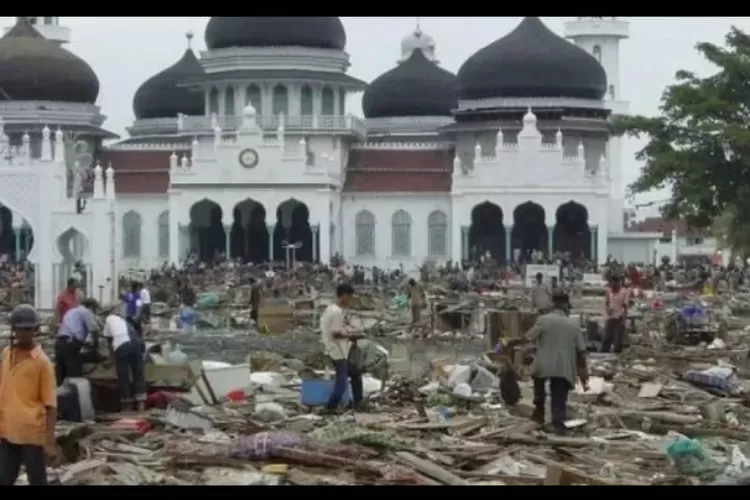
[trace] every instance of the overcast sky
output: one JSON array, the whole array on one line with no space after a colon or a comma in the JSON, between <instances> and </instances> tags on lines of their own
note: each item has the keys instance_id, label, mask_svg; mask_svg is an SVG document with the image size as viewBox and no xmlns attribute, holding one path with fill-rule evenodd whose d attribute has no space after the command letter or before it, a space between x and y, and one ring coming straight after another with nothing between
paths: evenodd
<instances>
[{"instance_id":1,"label":"overcast sky","mask_svg":"<svg viewBox=\"0 0 750 500\"><path fill-rule=\"evenodd\" d=\"M193 44L196 49L204 51L203 33L209 17L62 17L60 23L72 29L72 42L68 48L87 61L97 73L101 84L99 103L108 117L105 128L124 136L126 128L133 120L132 97L139 85L149 77L175 62L182 54L186 46L185 33L190 29L196 34ZM682 17L661 18L630 18L631 38L621 43L620 97L631 102L631 112L639 114L655 114L658 110L659 100L664 87L673 82L674 73L679 69L688 69L707 74L713 69L694 51L696 43L703 41L720 43L732 24L746 30L750 28L750 17ZM351 57L350 74L369 82L394 66L400 55L400 39L414 29L415 18L393 17L342 17L347 33L347 50ZM421 22L422 30L436 39L438 56L443 67L453 72L475 51L508 33L521 21L519 17L422 17ZM636 177L640 166L633 157L639 143L628 139L624 149L624 181L630 184ZM542 20L557 33L562 33L563 23L571 18L546 18ZM348 109L361 116L361 93L349 100ZM640 196L637 201L663 199L663 194L656 193L649 196ZM14 18L0 18L4 26L13 25Z\"/></svg>"}]
</instances>

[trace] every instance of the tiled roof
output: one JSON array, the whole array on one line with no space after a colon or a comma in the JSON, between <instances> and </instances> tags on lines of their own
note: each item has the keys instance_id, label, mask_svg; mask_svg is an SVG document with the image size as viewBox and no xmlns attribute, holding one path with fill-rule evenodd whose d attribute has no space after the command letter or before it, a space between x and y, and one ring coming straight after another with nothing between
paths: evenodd
<instances>
[{"instance_id":1,"label":"tiled roof","mask_svg":"<svg viewBox=\"0 0 750 500\"><path fill-rule=\"evenodd\" d=\"M648 217L642 221L634 224L626 230L629 232L641 232L662 233L664 237L672 237L672 231L676 229L678 237L706 237L705 231L695 228L691 228L685 220L666 219L659 217Z\"/></svg>"},{"instance_id":2,"label":"tiled roof","mask_svg":"<svg viewBox=\"0 0 750 500\"><path fill-rule=\"evenodd\" d=\"M433 192L450 192L451 188L452 150L406 150L354 149L350 153L344 192L418 192L422 193Z\"/></svg>"},{"instance_id":3,"label":"tiled roof","mask_svg":"<svg viewBox=\"0 0 750 500\"><path fill-rule=\"evenodd\" d=\"M152 151L146 150L124 151L109 151L105 150L99 156L100 163L104 169L111 164L115 172L115 188L117 194L163 194L167 192L169 185L169 164L171 152L167 151Z\"/></svg>"}]
</instances>

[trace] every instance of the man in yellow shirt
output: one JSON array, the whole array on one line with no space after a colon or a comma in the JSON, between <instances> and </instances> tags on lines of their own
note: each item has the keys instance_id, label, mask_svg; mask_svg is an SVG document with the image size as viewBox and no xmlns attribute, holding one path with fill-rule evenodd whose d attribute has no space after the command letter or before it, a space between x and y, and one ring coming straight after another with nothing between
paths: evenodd
<instances>
[{"instance_id":1,"label":"man in yellow shirt","mask_svg":"<svg viewBox=\"0 0 750 500\"><path fill-rule=\"evenodd\" d=\"M361 373L358 368L349 364L349 353L352 345L360 336L354 333L350 332L346 324L344 309L348 307L350 299L354 292L352 286L346 283L338 286L336 290L337 301L329 305L321 317L321 341L327 355L332 359L335 371L335 378L333 390L326 406L327 410L332 411L337 409L346 391L347 385L351 380L353 407L358 407L362 400L363 390Z\"/></svg>"},{"instance_id":2,"label":"man in yellow shirt","mask_svg":"<svg viewBox=\"0 0 750 500\"><path fill-rule=\"evenodd\" d=\"M53 365L47 356L33 340L41 321L37 312L31 305L19 305L12 311L10 321L12 332L10 345L3 350L0 371L0 486L14 485L20 472L20 465L24 465L30 485L47 485L46 461L55 457L55 444L54 435L56 419L56 380Z\"/></svg>"}]
</instances>

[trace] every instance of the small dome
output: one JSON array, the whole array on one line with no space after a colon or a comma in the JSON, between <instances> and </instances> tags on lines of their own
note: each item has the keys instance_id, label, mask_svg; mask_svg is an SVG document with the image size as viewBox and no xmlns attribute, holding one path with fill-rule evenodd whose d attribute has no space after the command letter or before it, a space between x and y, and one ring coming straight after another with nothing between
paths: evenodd
<instances>
[{"instance_id":1,"label":"small dome","mask_svg":"<svg viewBox=\"0 0 750 500\"><path fill-rule=\"evenodd\" d=\"M434 38L425 33L417 26L414 31L402 39L401 46L401 59L397 62L401 63L407 60L416 49L421 49L427 59L436 63L438 63L436 55L436 44Z\"/></svg>"},{"instance_id":2,"label":"small dome","mask_svg":"<svg viewBox=\"0 0 750 500\"><path fill-rule=\"evenodd\" d=\"M363 96L362 104L365 117L371 118L431 116L450 116L457 103L456 76L432 62L427 58L421 49L415 49L406 61L375 79L368 87Z\"/></svg>"},{"instance_id":3,"label":"small dome","mask_svg":"<svg viewBox=\"0 0 750 500\"><path fill-rule=\"evenodd\" d=\"M0 100L9 100L26 101L33 100L66 102L95 103L99 92L99 81L91 67L83 60L54 42L46 39L31 25L26 17L19 17L15 26L8 31L0 40Z\"/></svg>"},{"instance_id":4,"label":"small dome","mask_svg":"<svg viewBox=\"0 0 750 500\"><path fill-rule=\"evenodd\" d=\"M461 99L478 99L498 97L563 97L599 100L604 96L607 86L606 73L598 61L584 50L560 37L546 27L538 17L527 17L511 33L476 52L463 64L458 73L458 86Z\"/></svg>"},{"instance_id":5,"label":"small dome","mask_svg":"<svg viewBox=\"0 0 750 500\"><path fill-rule=\"evenodd\" d=\"M346 42L346 34L343 25L338 17L211 17L205 31L205 41L209 50L233 47L269 47L294 46L314 48L344 50Z\"/></svg>"},{"instance_id":6,"label":"small dome","mask_svg":"<svg viewBox=\"0 0 750 500\"><path fill-rule=\"evenodd\" d=\"M186 82L189 78L203 73L203 69L191 48L188 48L180 60L166 69L148 79L139 87L134 96L133 103L134 113L137 119L164 118L173 118L180 114L202 116L205 111L204 93L193 91L179 85Z\"/></svg>"}]
</instances>

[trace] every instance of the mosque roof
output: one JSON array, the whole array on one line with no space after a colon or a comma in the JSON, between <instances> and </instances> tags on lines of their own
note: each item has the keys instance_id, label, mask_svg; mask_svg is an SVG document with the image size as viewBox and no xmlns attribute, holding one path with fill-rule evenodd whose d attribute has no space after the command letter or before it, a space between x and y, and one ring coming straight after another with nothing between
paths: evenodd
<instances>
[{"instance_id":1,"label":"mosque roof","mask_svg":"<svg viewBox=\"0 0 750 500\"><path fill-rule=\"evenodd\" d=\"M458 86L460 99L468 100L501 97L562 97L600 100L606 92L607 80L605 71L595 57L579 47L554 33L537 17L526 17L512 32L481 49L466 60L458 72Z\"/></svg>"},{"instance_id":2,"label":"mosque roof","mask_svg":"<svg viewBox=\"0 0 750 500\"><path fill-rule=\"evenodd\" d=\"M346 43L346 33L341 20L337 17L290 17L211 17L205 31L205 42L209 50L236 47L271 47L294 46L314 48L344 50Z\"/></svg>"},{"instance_id":3,"label":"mosque roof","mask_svg":"<svg viewBox=\"0 0 750 500\"><path fill-rule=\"evenodd\" d=\"M99 82L96 74L86 62L57 43L46 39L32 26L26 17L18 17L16 24L0 40L0 100L28 101L30 100L87 103L95 103L99 92Z\"/></svg>"},{"instance_id":4,"label":"mosque roof","mask_svg":"<svg viewBox=\"0 0 750 500\"><path fill-rule=\"evenodd\" d=\"M134 95L133 104L134 113L137 119L164 118L173 118L180 114L200 116L204 114L205 108L204 94L181 85L190 79L204 74L203 69L192 49L188 47L182 57L174 64L146 80L138 89Z\"/></svg>"},{"instance_id":5,"label":"mosque roof","mask_svg":"<svg viewBox=\"0 0 750 500\"><path fill-rule=\"evenodd\" d=\"M368 87L363 96L362 107L366 118L434 116L450 116L457 102L456 76L428 59L420 48L414 49L407 60L375 79Z\"/></svg>"}]
</instances>

